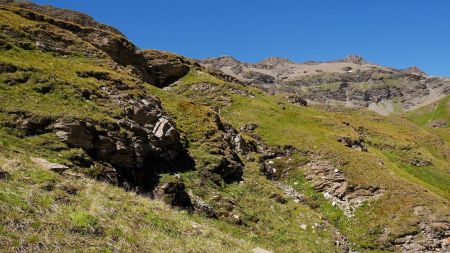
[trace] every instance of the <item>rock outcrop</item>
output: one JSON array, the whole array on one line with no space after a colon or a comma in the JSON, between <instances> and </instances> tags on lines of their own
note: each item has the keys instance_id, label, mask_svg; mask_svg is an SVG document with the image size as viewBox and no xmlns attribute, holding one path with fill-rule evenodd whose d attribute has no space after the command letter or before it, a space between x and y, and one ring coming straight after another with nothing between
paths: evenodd
<instances>
[{"instance_id":1,"label":"rock outcrop","mask_svg":"<svg viewBox=\"0 0 450 253\"><path fill-rule=\"evenodd\" d=\"M392 244L403 252L407 253L424 252L437 252L441 253L450 251L450 222L448 220L437 219L427 207L423 206L416 206L413 211L416 216L420 217L421 221L418 225L418 231L400 237L393 240Z\"/></svg>"},{"instance_id":2,"label":"rock outcrop","mask_svg":"<svg viewBox=\"0 0 450 253\"><path fill-rule=\"evenodd\" d=\"M0 1L0 9L10 11L24 18L40 22L36 25L25 26L20 30L7 26L2 26L2 35L0 39L0 45L11 46L15 45L25 49L36 49L64 55L83 55L89 57L110 60L110 64L118 68L127 68L141 80L160 87L166 86L184 76L190 69L191 62L184 58L173 54L147 50L141 51L121 33L114 28L97 22L87 15L73 11L28 3L9 1Z\"/></svg>"},{"instance_id":3,"label":"rock outcrop","mask_svg":"<svg viewBox=\"0 0 450 253\"><path fill-rule=\"evenodd\" d=\"M172 206L187 210L193 210L194 206L189 195L186 190L186 187L179 176L166 183L158 187L154 192L155 197L162 199L166 203Z\"/></svg>"},{"instance_id":4,"label":"rock outcrop","mask_svg":"<svg viewBox=\"0 0 450 253\"><path fill-rule=\"evenodd\" d=\"M364 138L361 137L357 139L353 139L349 137L339 137L338 136L337 141L343 144L344 146L361 151L367 152L368 150L365 144Z\"/></svg>"},{"instance_id":5,"label":"rock outcrop","mask_svg":"<svg viewBox=\"0 0 450 253\"><path fill-rule=\"evenodd\" d=\"M288 95L284 98L289 102L293 104L299 105L302 106L307 106L308 104L305 98L301 96L295 95Z\"/></svg>"},{"instance_id":6,"label":"rock outcrop","mask_svg":"<svg viewBox=\"0 0 450 253\"><path fill-rule=\"evenodd\" d=\"M10 175L6 170L3 170L0 166L0 180L4 180L8 178Z\"/></svg>"},{"instance_id":7,"label":"rock outcrop","mask_svg":"<svg viewBox=\"0 0 450 253\"><path fill-rule=\"evenodd\" d=\"M256 143L252 140L245 140L242 134L238 131L232 126L232 125L224 123L223 125L226 132L225 137L227 142L231 144L232 148L238 153L242 155L245 155L251 152L256 152L257 148Z\"/></svg>"},{"instance_id":8,"label":"rock outcrop","mask_svg":"<svg viewBox=\"0 0 450 253\"><path fill-rule=\"evenodd\" d=\"M371 186L367 187L363 186L349 184L346 179L344 173L339 169L334 166L327 161L322 159L319 157L314 157L306 166L305 173L306 179L312 183L315 190L323 193L324 197L332 202L333 206L337 206L342 209L347 216L351 216L353 211L364 203L371 200L375 200L381 196L382 196L385 190L377 186Z\"/></svg>"},{"instance_id":9,"label":"rock outcrop","mask_svg":"<svg viewBox=\"0 0 450 253\"><path fill-rule=\"evenodd\" d=\"M164 87L176 81L188 73L192 64L194 64L183 57L170 53L162 52L154 50L145 50L141 51L148 67L147 69L150 74L150 78L149 82L159 87Z\"/></svg>"},{"instance_id":10,"label":"rock outcrop","mask_svg":"<svg viewBox=\"0 0 450 253\"><path fill-rule=\"evenodd\" d=\"M59 173L61 173L68 169L70 169L66 166L61 164L53 163L41 158L31 158L31 160L44 169Z\"/></svg>"},{"instance_id":11,"label":"rock outcrop","mask_svg":"<svg viewBox=\"0 0 450 253\"><path fill-rule=\"evenodd\" d=\"M182 146L179 134L173 121L164 113L157 100L149 98L138 101L128 102L129 106L124 108L124 117L116 122L105 123L87 119L58 119L52 127L57 137L71 147L76 148L81 148L95 160L108 163L114 168L119 177L120 184L126 183L133 187L137 187L141 190L148 191L152 189L157 178L156 174L162 171L174 171L193 168L193 163Z\"/></svg>"},{"instance_id":12,"label":"rock outcrop","mask_svg":"<svg viewBox=\"0 0 450 253\"><path fill-rule=\"evenodd\" d=\"M434 120L429 123L428 125L429 127L438 128L446 127L448 124L448 122L447 121L442 119L437 119L439 120Z\"/></svg>"}]
</instances>

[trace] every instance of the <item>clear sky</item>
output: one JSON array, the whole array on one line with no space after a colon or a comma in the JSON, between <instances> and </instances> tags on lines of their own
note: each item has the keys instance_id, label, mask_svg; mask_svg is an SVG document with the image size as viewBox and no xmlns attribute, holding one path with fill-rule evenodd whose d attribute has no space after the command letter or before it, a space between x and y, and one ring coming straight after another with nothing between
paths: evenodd
<instances>
[{"instance_id":1,"label":"clear sky","mask_svg":"<svg viewBox=\"0 0 450 253\"><path fill-rule=\"evenodd\" d=\"M34 0L35 3L67 8L87 13L99 21L118 28L139 47L158 49L177 53L194 58L204 58L230 54L241 61L256 62L271 56L285 57L298 62L313 60L325 61L338 59L350 54L359 54L369 61L397 68L404 68L415 65L431 75L450 76L450 0L378 0L374 1L352 0L185 0L58 0Z\"/></svg>"}]
</instances>

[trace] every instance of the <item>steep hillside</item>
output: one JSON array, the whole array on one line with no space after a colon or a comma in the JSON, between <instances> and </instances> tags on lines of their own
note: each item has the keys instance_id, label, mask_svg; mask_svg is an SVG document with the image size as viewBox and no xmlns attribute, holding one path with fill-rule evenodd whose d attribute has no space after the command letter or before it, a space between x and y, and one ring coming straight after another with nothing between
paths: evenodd
<instances>
[{"instance_id":1,"label":"steep hillside","mask_svg":"<svg viewBox=\"0 0 450 253\"><path fill-rule=\"evenodd\" d=\"M254 64L245 63L228 56L201 60L200 63L214 72L222 72L243 81L265 89L272 93L284 93L297 94L313 102L344 105L351 107L365 107L384 115L412 110L435 101L450 93L450 80L446 78L430 77L415 66L404 70L398 70L366 62L362 57L352 55L342 60L330 62L313 62L297 63L281 58L269 58L261 62Z\"/></svg>"},{"instance_id":2,"label":"steep hillside","mask_svg":"<svg viewBox=\"0 0 450 253\"><path fill-rule=\"evenodd\" d=\"M447 96L431 104L418 109L408 113L408 117L415 123L420 126L426 126L434 128L442 128L449 127L448 123L450 119L450 96Z\"/></svg>"},{"instance_id":3,"label":"steep hillside","mask_svg":"<svg viewBox=\"0 0 450 253\"><path fill-rule=\"evenodd\" d=\"M320 213L354 243L356 247L364 250L386 248L397 245L404 251L425 250L438 251L438 247L447 247L449 210L448 209L449 187L449 143L438 136L419 128L403 118L382 116L364 110L339 107L318 106L306 107L286 102L283 96L269 96L257 89L234 85L217 80L201 72L193 72L171 87L168 91L184 95L200 103L216 108L221 116L242 131L242 139L252 143L257 142L257 153L261 154L261 172L276 183L294 190L305 198L300 202ZM274 151L269 147L281 147L283 151ZM430 243L436 238L443 241ZM426 213L434 213L427 217Z\"/></svg>"},{"instance_id":4,"label":"steep hillside","mask_svg":"<svg viewBox=\"0 0 450 253\"><path fill-rule=\"evenodd\" d=\"M450 96L447 96L433 103L428 105L407 113L406 117L419 126L420 126L427 130L427 131L435 133L448 142L450 142Z\"/></svg>"},{"instance_id":5,"label":"steep hillside","mask_svg":"<svg viewBox=\"0 0 450 253\"><path fill-rule=\"evenodd\" d=\"M266 87L250 84L239 76L205 67L193 60L167 52L138 49L118 31L78 12L9 1L0 1L0 212L0 252L256 252L446 252L450 250L450 144L448 127L435 128L429 123L438 120L448 120L448 96L434 105L415 110L406 116L383 116L365 109L323 104L307 105L302 97L281 89L271 94ZM444 79L430 79L421 73L409 74L400 78L415 76L440 93L446 86ZM269 59L264 64L294 64L285 60ZM371 87L371 81L361 81L361 87ZM361 69L361 74L368 70L357 61ZM300 73L296 78L309 77ZM334 72L334 66L324 64Z\"/></svg>"}]
</instances>

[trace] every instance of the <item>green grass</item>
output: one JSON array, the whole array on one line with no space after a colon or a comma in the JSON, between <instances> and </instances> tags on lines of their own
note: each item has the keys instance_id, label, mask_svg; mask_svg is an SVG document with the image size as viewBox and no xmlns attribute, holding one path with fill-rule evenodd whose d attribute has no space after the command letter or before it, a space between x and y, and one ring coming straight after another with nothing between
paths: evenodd
<instances>
[{"instance_id":1,"label":"green grass","mask_svg":"<svg viewBox=\"0 0 450 253\"><path fill-rule=\"evenodd\" d=\"M281 196L285 194L260 174L257 163L251 162L246 162L243 183L227 185L222 188L211 186L207 188L201 186L199 174L191 172L182 174L188 188L196 194L215 207L217 212L223 210L225 198L231 200L236 204L232 212L240 217L245 225L233 225L233 218L213 222L222 229L221 230L233 235L255 243L264 248L282 252L325 252L339 250L333 245L334 239L333 229L311 230L311 226L315 223L322 223L321 213L305 205L296 204L291 200L286 204L281 204L267 197L275 193ZM190 103L186 98L154 87L149 87L161 100L165 109L170 113L183 133L191 139L202 138L202 134L210 128L215 128L214 124L203 121L205 113L212 112L207 107ZM190 152L196 160L198 169L203 167L211 158L204 146L193 143L189 147ZM305 231L299 225L308 224L309 229ZM217 198L222 199L217 202Z\"/></svg>"},{"instance_id":2,"label":"green grass","mask_svg":"<svg viewBox=\"0 0 450 253\"><path fill-rule=\"evenodd\" d=\"M429 123L434 120L439 120L437 119L446 120L448 123L450 120L450 96L446 96L438 101L429 105L417 109L413 111L406 114L409 119L415 123L420 126L425 126ZM449 127L450 125L446 126Z\"/></svg>"},{"instance_id":3,"label":"green grass","mask_svg":"<svg viewBox=\"0 0 450 253\"><path fill-rule=\"evenodd\" d=\"M34 167L24 156L7 152L0 154L0 166L11 174L11 179L0 181L0 212L3 218L0 222L0 239L2 252L13 252L19 248L28 249L39 247L41 252L52 252L62 247L66 251L93 251L98 252L112 250L131 252L145 251L150 248L158 252L184 252L188 251L203 252L249 252L253 245L223 232L209 220L174 210L163 204L107 184L80 177L50 173ZM67 191L68 187L77 191Z\"/></svg>"},{"instance_id":4,"label":"green grass","mask_svg":"<svg viewBox=\"0 0 450 253\"><path fill-rule=\"evenodd\" d=\"M445 213L444 205L450 199L448 168L449 159L445 155L446 144L439 141L440 137L420 128L403 118L395 116L386 117L364 110L345 110L336 113L321 111L318 106L302 107L289 104L276 97L268 96L253 88L239 88L254 95L256 98L230 92L234 85L221 82L215 86L214 93L229 96L233 102L220 110L220 116L237 128L251 122L258 125L256 132L268 145L293 145L301 151L313 152L341 164L340 169L344 171L348 181L355 184L381 187L387 190L386 194L376 201L360 208L351 221L347 219L335 208L305 183L300 169L294 169L286 177L286 182L308 196L314 211L323 215L354 242L357 248L374 249L379 246L380 227L387 227L392 231L389 238L412 230L418 219L411 211L419 199L422 204ZM336 141L337 136L349 136L354 138L358 136L357 128L364 129L369 147L368 153L351 150ZM408 160L414 152L433 160L433 165L426 168L414 168L408 165ZM171 90L185 94L196 102L198 98L185 88L195 84L195 79L189 78L187 83L181 82ZM395 223L390 220L393 213L399 218ZM353 128L346 126L341 122L349 122ZM205 74L192 73L191 76L201 76ZM395 155L388 155L387 151ZM294 186L294 182L301 183ZM202 103L208 102L200 99ZM379 163L384 160L384 165Z\"/></svg>"},{"instance_id":5,"label":"green grass","mask_svg":"<svg viewBox=\"0 0 450 253\"><path fill-rule=\"evenodd\" d=\"M376 250L397 236L416 231L420 218L413 214L414 206L427 206L437 218L447 217L450 196L448 166L450 162L448 153L450 136L447 129L428 129L425 124L436 119L448 119L448 97L435 104L412 112L404 118L397 116L384 117L365 110L342 109L337 112L328 112L317 106L303 107L287 103L282 96L270 96L258 89L225 82L204 72L194 70L169 88L162 90L140 82L124 68L113 69L109 59L84 57L77 54L61 57L53 53L15 48L0 52L0 62L18 66L18 73L0 73L0 168L11 174L0 182L0 252L28 251L51 252L60 250L90 252L144 252L150 249L155 252L249 252L257 246L278 252L341 252L335 244L337 229L349 239L353 248L366 252L382 252ZM70 165L70 157L84 155L81 149L68 149L52 132L28 137L21 130L7 127L14 119L11 113L21 111L34 116L91 118L100 121L114 121L121 116L122 109L108 99L102 99L101 87L109 83L97 79L79 77L76 73L85 71L104 72L128 85L129 89L119 93L130 98L141 98L152 94L157 96L175 121L183 139L187 140L189 152L196 160L197 170L181 173L187 189L214 208L221 219L206 218L204 214L176 210L159 201L78 174L79 168L60 174L45 170L32 162L31 157L41 157L50 161ZM241 157L245 164L244 180L238 183L218 185L202 181L201 171L220 159L212 151L222 151L217 142L215 112L226 122L230 123L237 129L250 122L259 125L255 131L267 145L292 145L298 149L291 163L277 162L285 172L279 182L289 185L305 196L305 203L296 203L291 199L281 203L275 196L284 197L284 192L260 173L257 153ZM356 210L352 218L345 216L343 211L333 205L304 178L305 164L314 155L319 155L341 169L349 183L364 186L378 186L387 191L380 199L365 204ZM39 24L0 9L0 25L7 25L13 29L36 29ZM347 148L335 140L340 136L358 138L363 131L370 152L362 152ZM71 33L49 25L48 29L76 42L75 47L89 46ZM407 163L414 155L432 161L434 165L418 168ZM337 87L333 82L321 87L332 91ZM160 182L168 181L174 175L164 174ZM86 90L92 94L89 98L81 94ZM193 86L207 88L203 90L191 90ZM325 80L333 80L333 75L326 75ZM87 172L96 168L83 168ZM385 227L390 234L383 234ZM6 41L15 40L7 36Z\"/></svg>"}]
</instances>

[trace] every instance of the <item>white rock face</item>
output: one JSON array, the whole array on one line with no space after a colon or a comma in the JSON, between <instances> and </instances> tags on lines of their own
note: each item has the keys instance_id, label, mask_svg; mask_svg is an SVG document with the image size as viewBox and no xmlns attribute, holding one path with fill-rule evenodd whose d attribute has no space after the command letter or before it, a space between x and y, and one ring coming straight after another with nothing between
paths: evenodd
<instances>
[{"instance_id":1,"label":"white rock face","mask_svg":"<svg viewBox=\"0 0 450 253\"><path fill-rule=\"evenodd\" d=\"M166 118L163 117L159 119L159 120L156 124L153 130L153 133L155 136L163 141L165 145L169 145L175 142L177 138L177 131L170 121Z\"/></svg>"}]
</instances>

